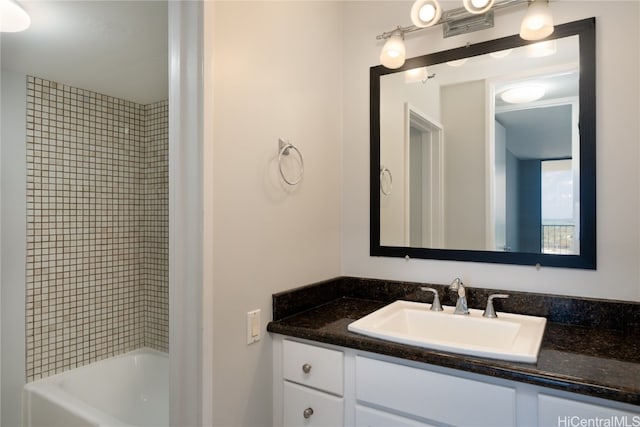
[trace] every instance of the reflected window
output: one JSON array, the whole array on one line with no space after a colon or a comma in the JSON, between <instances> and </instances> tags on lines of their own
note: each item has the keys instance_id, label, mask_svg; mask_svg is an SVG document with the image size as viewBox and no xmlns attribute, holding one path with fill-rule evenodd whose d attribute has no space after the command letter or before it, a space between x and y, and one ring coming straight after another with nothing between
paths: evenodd
<instances>
[{"instance_id":1,"label":"reflected window","mask_svg":"<svg viewBox=\"0 0 640 427\"><path fill-rule=\"evenodd\" d=\"M542 253L555 254L570 254L575 253L575 241L574 237L576 229L574 210L574 193L572 162L570 158L560 160L545 160L541 162L541 215L542 241L541 249Z\"/></svg>"}]
</instances>

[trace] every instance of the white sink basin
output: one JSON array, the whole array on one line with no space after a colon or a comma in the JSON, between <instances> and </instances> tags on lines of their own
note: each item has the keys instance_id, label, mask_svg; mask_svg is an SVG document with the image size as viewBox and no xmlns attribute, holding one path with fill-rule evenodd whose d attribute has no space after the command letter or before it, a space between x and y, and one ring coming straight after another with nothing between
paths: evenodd
<instances>
[{"instance_id":1,"label":"white sink basin","mask_svg":"<svg viewBox=\"0 0 640 427\"><path fill-rule=\"evenodd\" d=\"M498 318L486 318L482 316L483 310L470 309L470 315L453 314L454 307L444 306L442 312L430 311L430 304L398 300L348 325L348 330L384 340L438 350L503 360L534 363L536 362L546 323L546 318L498 312Z\"/></svg>"}]
</instances>

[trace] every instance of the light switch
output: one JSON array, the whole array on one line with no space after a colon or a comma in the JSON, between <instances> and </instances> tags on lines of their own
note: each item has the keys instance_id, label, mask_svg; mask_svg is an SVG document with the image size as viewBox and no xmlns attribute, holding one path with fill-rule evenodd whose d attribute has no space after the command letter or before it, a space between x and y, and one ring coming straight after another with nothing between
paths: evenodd
<instances>
[{"instance_id":1,"label":"light switch","mask_svg":"<svg viewBox=\"0 0 640 427\"><path fill-rule=\"evenodd\" d=\"M257 342L261 339L261 333L260 308L252 311L247 312L247 344L251 344Z\"/></svg>"}]
</instances>

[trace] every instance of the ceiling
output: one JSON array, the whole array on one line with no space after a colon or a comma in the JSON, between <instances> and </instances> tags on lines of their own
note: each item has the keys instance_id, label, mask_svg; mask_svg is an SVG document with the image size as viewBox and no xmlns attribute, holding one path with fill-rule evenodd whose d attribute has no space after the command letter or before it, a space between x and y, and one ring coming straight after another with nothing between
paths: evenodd
<instances>
[{"instance_id":1,"label":"ceiling","mask_svg":"<svg viewBox=\"0 0 640 427\"><path fill-rule=\"evenodd\" d=\"M506 147L517 159L554 159L571 158L572 154L573 132L574 128L572 116L572 104L567 104L542 106L536 108L518 109L495 114L496 120L504 127L507 134Z\"/></svg>"},{"instance_id":2,"label":"ceiling","mask_svg":"<svg viewBox=\"0 0 640 427\"><path fill-rule=\"evenodd\" d=\"M2 68L16 71L143 104L147 104L168 98L168 44L167 1L106 1L90 0L76 1L40 0L17 0L31 16L32 24L28 30L18 33L2 33L0 43Z\"/></svg>"}]
</instances>

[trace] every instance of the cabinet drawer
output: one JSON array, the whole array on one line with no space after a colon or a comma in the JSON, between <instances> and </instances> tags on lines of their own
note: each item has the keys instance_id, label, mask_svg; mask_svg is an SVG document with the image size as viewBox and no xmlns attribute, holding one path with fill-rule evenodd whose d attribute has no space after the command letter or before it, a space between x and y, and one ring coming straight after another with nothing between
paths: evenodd
<instances>
[{"instance_id":1,"label":"cabinet drawer","mask_svg":"<svg viewBox=\"0 0 640 427\"><path fill-rule=\"evenodd\" d=\"M312 389L285 381L284 386L284 427L304 426L315 427L338 427L343 425L343 418L344 414L343 405L343 398L338 397Z\"/></svg>"},{"instance_id":2,"label":"cabinet drawer","mask_svg":"<svg viewBox=\"0 0 640 427\"><path fill-rule=\"evenodd\" d=\"M389 426L398 427L433 427L432 425L409 419L363 406L356 405L356 420L355 427L391 427Z\"/></svg>"},{"instance_id":3,"label":"cabinet drawer","mask_svg":"<svg viewBox=\"0 0 640 427\"><path fill-rule=\"evenodd\" d=\"M640 412L634 413L612 408L543 394L538 394L538 426L544 426L555 425L562 426L577 426L588 425L590 419L592 423L596 419L612 421L610 425L629 426L640 426Z\"/></svg>"},{"instance_id":4,"label":"cabinet drawer","mask_svg":"<svg viewBox=\"0 0 640 427\"><path fill-rule=\"evenodd\" d=\"M293 341L285 340L283 343L283 376L287 380L332 393L341 396L343 393L343 354L342 352L305 344Z\"/></svg>"},{"instance_id":5,"label":"cabinet drawer","mask_svg":"<svg viewBox=\"0 0 640 427\"><path fill-rule=\"evenodd\" d=\"M386 408L427 419L437 423L444 423L460 426L515 426L516 392L513 388L480 382L402 365L357 356L356 361L356 397L359 402L374 404ZM482 414L481 418L473 414Z\"/></svg>"}]
</instances>

